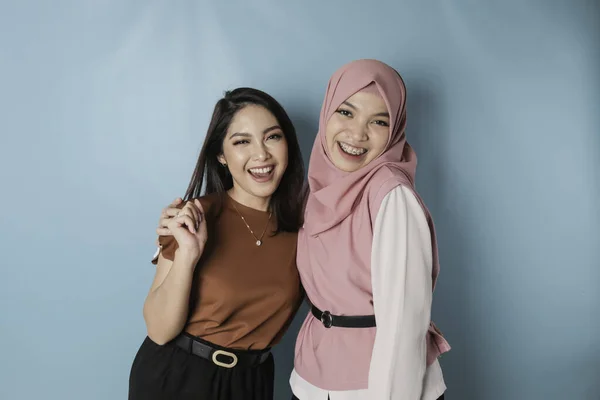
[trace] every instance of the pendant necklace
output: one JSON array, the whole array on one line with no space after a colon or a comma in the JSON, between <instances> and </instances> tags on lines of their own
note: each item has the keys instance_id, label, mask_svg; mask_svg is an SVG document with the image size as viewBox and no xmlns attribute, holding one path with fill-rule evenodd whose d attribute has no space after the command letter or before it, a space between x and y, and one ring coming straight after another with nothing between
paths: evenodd
<instances>
[{"instance_id":1,"label":"pendant necklace","mask_svg":"<svg viewBox=\"0 0 600 400\"><path fill-rule=\"evenodd\" d=\"M255 243L257 247L262 245L262 240L267 229L270 220L272 215L272 212L269 213L269 217L267 221L267 223L260 237L257 237L247 222L244 217L239 211L236 206L234 202L232 202L233 207L241 218L244 223L249 231L256 241Z\"/></svg>"}]
</instances>

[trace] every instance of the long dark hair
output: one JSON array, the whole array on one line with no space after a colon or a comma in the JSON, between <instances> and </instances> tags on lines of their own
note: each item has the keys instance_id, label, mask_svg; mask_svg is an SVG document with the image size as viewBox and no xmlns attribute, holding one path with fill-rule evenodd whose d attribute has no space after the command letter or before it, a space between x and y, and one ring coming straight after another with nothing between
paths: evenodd
<instances>
[{"instance_id":1,"label":"long dark hair","mask_svg":"<svg viewBox=\"0 0 600 400\"><path fill-rule=\"evenodd\" d=\"M195 168L184 198L186 200L201 197L205 177L206 179L205 195L216 193L223 194L233 186L233 181L231 176L228 172L218 161L218 157L223 151L223 143L230 124L236 113L248 105L262 106L274 115L283 131L287 142L288 150L288 165L278 187L271 197L270 208L277 222L277 232L297 232L302 222L304 172L304 166L294 126L282 106L272 97L266 93L252 88L238 88L228 92L216 103L203 145Z\"/></svg>"}]
</instances>

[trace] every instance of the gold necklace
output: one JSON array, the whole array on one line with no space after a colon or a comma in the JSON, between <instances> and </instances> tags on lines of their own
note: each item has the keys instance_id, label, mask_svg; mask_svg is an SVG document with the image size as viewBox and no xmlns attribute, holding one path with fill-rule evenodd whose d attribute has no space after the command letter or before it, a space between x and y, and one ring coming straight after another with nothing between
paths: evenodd
<instances>
[{"instance_id":1,"label":"gold necklace","mask_svg":"<svg viewBox=\"0 0 600 400\"><path fill-rule=\"evenodd\" d=\"M244 217L239 211L236 206L234 202L231 204L235 207L234 208L242 220L253 237L255 238L256 242L255 241L256 246L261 246L262 244L262 238L263 238L268 226L270 220L272 215L272 212L269 213L269 217L267 221L267 223L260 237L260 238L255 235L253 231L249 225L246 221Z\"/></svg>"}]
</instances>

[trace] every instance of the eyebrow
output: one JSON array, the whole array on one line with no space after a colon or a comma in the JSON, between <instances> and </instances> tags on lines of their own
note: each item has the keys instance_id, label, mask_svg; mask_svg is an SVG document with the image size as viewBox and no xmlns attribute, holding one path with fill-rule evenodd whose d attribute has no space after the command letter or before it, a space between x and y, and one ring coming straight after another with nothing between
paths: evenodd
<instances>
[{"instance_id":1,"label":"eyebrow","mask_svg":"<svg viewBox=\"0 0 600 400\"><path fill-rule=\"evenodd\" d=\"M376 117L385 117L390 118L389 113L387 112L383 112L373 115ZM355 110L357 110L357 109L354 105L347 101L344 101L342 104L347 106Z\"/></svg>"},{"instance_id":2,"label":"eyebrow","mask_svg":"<svg viewBox=\"0 0 600 400\"><path fill-rule=\"evenodd\" d=\"M236 137L250 137L252 136L248 133L242 132L235 132L237 133L233 133L229 138L230 139L232 139Z\"/></svg>"},{"instance_id":3,"label":"eyebrow","mask_svg":"<svg viewBox=\"0 0 600 400\"><path fill-rule=\"evenodd\" d=\"M235 137L249 137L253 136L249 133L245 132L235 132L237 133L233 133L229 138L229 139L233 139ZM263 135L264 135L274 130L278 130L276 129L282 130L282 129L279 125L275 125L268 128L267 128L263 131Z\"/></svg>"},{"instance_id":4,"label":"eyebrow","mask_svg":"<svg viewBox=\"0 0 600 400\"><path fill-rule=\"evenodd\" d=\"M387 112L383 112L376 114L373 116L380 117L385 117L390 118L389 113Z\"/></svg>"},{"instance_id":5,"label":"eyebrow","mask_svg":"<svg viewBox=\"0 0 600 400\"><path fill-rule=\"evenodd\" d=\"M274 130L278 130L276 129L282 130L282 129L279 125L275 125L268 128L263 131L263 135L268 133Z\"/></svg>"},{"instance_id":6,"label":"eyebrow","mask_svg":"<svg viewBox=\"0 0 600 400\"><path fill-rule=\"evenodd\" d=\"M347 106L355 110L357 109L356 107L349 102L348 101L344 101L342 104Z\"/></svg>"}]
</instances>

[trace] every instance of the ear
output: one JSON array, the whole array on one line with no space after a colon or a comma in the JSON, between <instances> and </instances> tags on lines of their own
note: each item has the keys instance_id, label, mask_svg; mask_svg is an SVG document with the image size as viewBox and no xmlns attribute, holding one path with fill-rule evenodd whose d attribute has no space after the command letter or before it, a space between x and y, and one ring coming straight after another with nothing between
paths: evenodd
<instances>
[{"instance_id":1,"label":"ear","mask_svg":"<svg viewBox=\"0 0 600 400\"><path fill-rule=\"evenodd\" d=\"M228 165L227 164L226 160L223 154L221 154L217 156L217 158L219 162L220 163L224 166Z\"/></svg>"}]
</instances>

